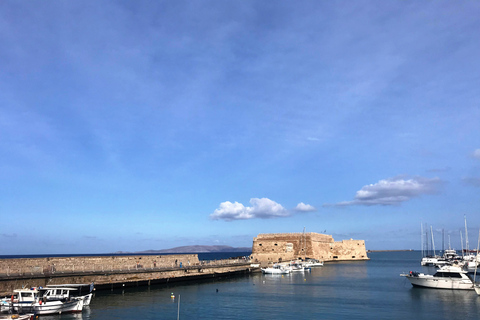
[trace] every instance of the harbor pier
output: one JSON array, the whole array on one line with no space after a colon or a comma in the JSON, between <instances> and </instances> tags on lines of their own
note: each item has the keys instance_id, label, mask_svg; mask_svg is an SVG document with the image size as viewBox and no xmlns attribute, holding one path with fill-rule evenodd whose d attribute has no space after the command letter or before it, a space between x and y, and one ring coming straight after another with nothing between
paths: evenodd
<instances>
[{"instance_id":1,"label":"harbor pier","mask_svg":"<svg viewBox=\"0 0 480 320\"><path fill-rule=\"evenodd\" d=\"M10 259L0 259L0 296L10 295L15 289L37 287L58 284L81 284L94 283L96 289L100 290L180 282L227 277L254 272L258 268L252 268L249 261L243 258L208 261L199 261L197 253L176 255L94 256L74 257L32 258Z\"/></svg>"}]
</instances>

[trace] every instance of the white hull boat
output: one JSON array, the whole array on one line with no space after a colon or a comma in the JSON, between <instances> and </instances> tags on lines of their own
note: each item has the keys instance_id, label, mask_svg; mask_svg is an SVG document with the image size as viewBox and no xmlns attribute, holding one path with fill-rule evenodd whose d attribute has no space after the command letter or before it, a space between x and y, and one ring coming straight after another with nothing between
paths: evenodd
<instances>
[{"instance_id":1,"label":"white hull boat","mask_svg":"<svg viewBox=\"0 0 480 320\"><path fill-rule=\"evenodd\" d=\"M73 299L83 299L84 301L83 306L89 306L93 295L92 292L94 290L94 286L93 282L90 284L67 284L53 285L49 285L44 289L51 289L45 294L49 296L48 300L59 300L68 298Z\"/></svg>"},{"instance_id":2,"label":"white hull boat","mask_svg":"<svg viewBox=\"0 0 480 320\"><path fill-rule=\"evenodd\" d=\"M401 274L401 276L405 276L409 280L413 286L420 287L429 288L444 289L467 290L472 290L474 286L472 280L467 276L467 272L457 267L446 266L439 269L434 275L430 275L411 271L407 274Z\"/></svg>"},{"instance_id":3,"label":"white hull boat","mask_svg":"<svg viewBox=\"0 0 480 320\"><path fill-rule=\"evenodd\" d=\"M287 274L291 272L291 270L282 266L275 265L274 267L262 268L262 273L267 274Z\"/></svg>"},{"instance_id":4,"label":"white hull boat","mask_svg":"<svg viewBox=\"0 0 480 320\"><path fill-rule=\"evenodd\" d=\"M304 264L304 265L306 268L317 267L321 267L325 264L323 263L325 262L314 259L308 259Z\"/></svg>"},{"instance_id":5,"label":"white hull boat","mask_svg":"<svg viewBox=\"0 0 480 320\"><path fill-rule=\"evenodd\" d=\"M33 309L34 313L40 315L53 314L57 314L77 312L81 312L83 308L83 299L76 299L68 301L59 301L61 300L41 302L41 300L33 305Z\"/></svg>"}]
</instances>

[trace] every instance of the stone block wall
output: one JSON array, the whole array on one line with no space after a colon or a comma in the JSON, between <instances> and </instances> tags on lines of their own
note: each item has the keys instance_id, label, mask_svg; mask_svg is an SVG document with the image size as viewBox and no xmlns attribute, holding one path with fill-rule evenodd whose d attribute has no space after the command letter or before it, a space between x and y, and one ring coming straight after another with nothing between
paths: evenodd
<instances>
[{"instance_id":1,"label":"stone block wall","mask_svg":"<svg viewBox=\"0 0 480 320\"><path fill-rule=\"evenodd\" d=\"M331 235L327 235L315 233L277 233L273 234L260 234L253 240L252 253L253 260L263 263L271 263L294 260L301 258L312 258L324 261L357 260L364 260L368 259L366 252L365 244L363 240L344 240L336 243Z\"/></svg>"},{"instance_id":2,"label":"stone block wall","mask_svg":"<svg viewBox=\"0 0 480 320\"><path fill-rule=\"evenodd\" d=\"M47 275L52 273L65 272L72 272L108 270L127 270L151 268L173 267L181 265L186 266L199 264L198 254L182 254L180 255L136 255L114 256L94 256L72 257L27 258L13 259L0 259L0 275L13 274L23 274L27 273L36 274L42 273Z\"/></svg>"}]
</instances>

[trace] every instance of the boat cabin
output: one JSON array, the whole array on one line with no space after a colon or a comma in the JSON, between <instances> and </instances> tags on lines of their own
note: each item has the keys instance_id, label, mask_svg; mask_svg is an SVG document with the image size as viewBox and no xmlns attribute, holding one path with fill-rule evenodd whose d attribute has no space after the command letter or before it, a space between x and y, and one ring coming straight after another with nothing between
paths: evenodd
<instances>
[{"instance_id":1,"label":"boat cabin","mask_svg":"<svg viewBox=\"0 0 480 320\"><path fill-rule=\"evenodd\" d=\"M30 289L22 289L14 290L14 295L16 295L16 301L14 302L21 302L25 303L26 302L30 303L35 302L38 296L38 291L35 287Z\"/></svg>"}]
</instances>

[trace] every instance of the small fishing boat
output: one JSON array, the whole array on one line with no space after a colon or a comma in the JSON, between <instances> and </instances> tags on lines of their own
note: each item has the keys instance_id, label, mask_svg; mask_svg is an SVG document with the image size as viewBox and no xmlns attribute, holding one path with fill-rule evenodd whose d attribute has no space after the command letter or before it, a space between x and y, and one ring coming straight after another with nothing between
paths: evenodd
<instances>
[{"instance_id":1,"label":"small fishing boat","mask_svg":"<svg viewBox=\"0 0 480 320\"><path fill-rule=\"evenodd\" d=\"M316 259L308 259L303 263L306 268L315 267L322 267L324 264L324 262Z\"/></svg>"},{"instance_id":2,"label":"small fishing boat","mask_svg":"<svg viewBox=\"0 0 480 320\"><path fill-rule=\"evenodd\" d=\"M84 305L84 301L92 297L82 296L77 297L73 296L70 296L70 292L77 290L77 288L69 288L65 287L60 289L54 288L40 288L22 289L14 290L14 294L11 299L11 310L20 314L27 313L33 313L39 315L75 312L81 312Z\"/></svg>"},{"instance_id":3,"label":"small fishing boat","mask_svg":"<svg viewBox=\"0 0 480 320\"><path fill-rule=\"evenodd\" d=\"M65 284L53 285L49 285L44 289L50 289L49 291L45 292L44 296L46 296L47 300L77 299L83 299L84 301L83 306L89 306L93 295L94 286L92 282L92 284Z\"/></svg>"},{"instance_id":4,"label":"small fishing boat","mask_svg":"<svg viewBox=\"0 0 480 320\"><path fill-rule=\"evenodd\" d=\"M263 274L287 274L291 272L291 269L285 267L281 265L274 265L273 267L261 268Z\"/></svg>"},{"instance_id":5,"label":"small fishing boat","mask_svg":"<svg viewBox=\"0 0 480 320\"><path fill-rule=\"evenodd\" d=\"M408 274L401 274L401 276L405 276L409 280L413 286L420 287L442 289L471 290L474 288L473 283L471 279L467 276L467 272L458 267L452 266L444 266L439 269L434 275L430 275L422 273L410 271Z\"/></svg>"}]
</instances>

